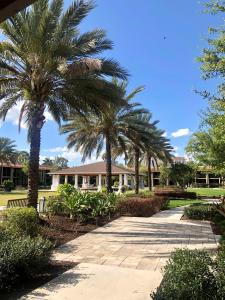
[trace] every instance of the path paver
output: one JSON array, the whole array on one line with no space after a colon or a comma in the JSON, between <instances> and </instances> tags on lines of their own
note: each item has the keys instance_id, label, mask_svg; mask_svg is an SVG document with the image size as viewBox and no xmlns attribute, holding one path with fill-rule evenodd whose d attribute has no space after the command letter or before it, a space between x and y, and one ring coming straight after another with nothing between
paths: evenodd
<instances>
[{"instance_id":1,"label":"path paver","mask_svg":"<svg viewBox=\"0 0 225 300\"><path fill-rule=\"evenodd\" d=\"M157 288L161 281L162 277L161 271L170 255L176 248L203 249L214 252L217 248L217 238L213 233L209 222L184 220L180 220L183 213L183 207L161 212L149 218L122 217L106 225L67 243L57 248L52 259L63 261L71 261L79 263L79 265L56 278L49 283L31 293L21 299L55 299L70 300L74 299L85 300L89 299L96 300L102 299L109 300L141 300L150 299L150 293Z\"/></svg>"},{"instance_id":2,"label":"path paver","mask_svg":"<svg viewBox=\"0 0 225 300\"><path fill-rule=\"evenodd\" d=\"M206 249L212 251L217 248L217 243L209 222L184 220L180 220L183 213L183 208L177 208L175 209L161 212L149 218L122 217L106 225L76 239L58 248L54 254L54 259L67 261L96 263L98 264L118 266L136 269L140 269L154 271L159 271L174 249L184 247L191 249Z\"/></svg>"}]
</instances>

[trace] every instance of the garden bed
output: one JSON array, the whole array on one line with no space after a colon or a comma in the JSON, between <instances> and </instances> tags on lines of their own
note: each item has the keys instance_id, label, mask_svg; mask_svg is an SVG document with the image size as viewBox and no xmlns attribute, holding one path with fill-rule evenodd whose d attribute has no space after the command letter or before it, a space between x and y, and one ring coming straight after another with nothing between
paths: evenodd
<instances>
[{"instance_id":1,"label":"garden bed","mask_svg":"<svg viewBox=\"0 0 225 300\"><path fill-rule=\"evenodd\" d=\"M42 217L42 223L40 227L40 233L43 237L48 239L54 243L56 247L66 243L99 227L103 226L108 223L117 218L117 216L113 216L109 221L109 218L102 218L98 220L98 224L92 223L79 223L79 225L76 221L64 216L52 216L48 218L46 217Z\"/></svg>"}]
</instances>

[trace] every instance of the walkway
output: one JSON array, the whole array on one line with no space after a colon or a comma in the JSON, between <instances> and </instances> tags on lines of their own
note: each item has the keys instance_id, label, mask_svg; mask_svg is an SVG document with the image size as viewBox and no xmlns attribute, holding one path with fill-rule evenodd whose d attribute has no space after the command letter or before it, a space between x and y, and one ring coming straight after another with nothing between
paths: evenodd
<instances>
[{"instance_id":1,"label":"walkway","mask_svg":"<svg viewBox=\"0 0 225 300\"><path fill-rule=\"evenodd\" d=\"M73 299L86 300L91 295L92 300L103 299L107 300L116 299L132 299L137 300L150 299L149 294L153 290L159 285L162 277L161 271L172 251L176 248L186 247L190 249L206 249L209 251L215 251L217 247L217 243L216 238L212 232L209 222L180 220L183 213L183 208L178 208L161 212L150 218L142 218L122 217L106 225L76 239L60 247L54 252L54 260L72 261L79 263L78 267L70 270L54 280L43 288L37 290L27 297L22 299Z\"/></svg>"}]
</instances>

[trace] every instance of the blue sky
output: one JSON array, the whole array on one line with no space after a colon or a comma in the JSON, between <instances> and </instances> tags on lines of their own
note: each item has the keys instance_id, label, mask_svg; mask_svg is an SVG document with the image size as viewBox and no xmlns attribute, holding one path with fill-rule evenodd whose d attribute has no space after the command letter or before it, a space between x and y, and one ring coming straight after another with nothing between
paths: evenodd
<instances>
[{"instance_id":1,"label":"blue sky","mask_svg":"<svg viewBox=\"0 0 225 300\"><path fill-rule=\"evenodd\" d=\"M196 61L196 57L200 55L203 47L207 45L206 40L209 26L217 26L223 22L220 16L212 16L203 13L203 1L191 0L186 1L176 0L171 1L163 0L142 0L138 1L130 0L96 0L97 6L81 25L82 32L96 28L106 29L108 37L114 42L114 49L104 55L117 59L130 73L129 88L132 89L140 85L145 85L145 90L136 100L153 113L153 119L160 120L160 128L165 130L176 150L176 155L183 155L185 146L192 132L198 129L199 123L199 113L206 105L205 101L193 90L198 89L205 89L212 90L216 83L202 80L199 65ZM48 114L42 133L41 157L48 156L62 155L70 160L70 165L76 165L80 163L80 155L66 149L66 143L65 136L59 136L58 127ZM18 108L14 108L9 114L5 123L1 123L0 136L7 136L15 140L18 148L28 150L29 146L26 141L27 132L24 127L19 134L17 129ZM65 0L65 8L71 1Z\"/></svg>"}]
</instances>

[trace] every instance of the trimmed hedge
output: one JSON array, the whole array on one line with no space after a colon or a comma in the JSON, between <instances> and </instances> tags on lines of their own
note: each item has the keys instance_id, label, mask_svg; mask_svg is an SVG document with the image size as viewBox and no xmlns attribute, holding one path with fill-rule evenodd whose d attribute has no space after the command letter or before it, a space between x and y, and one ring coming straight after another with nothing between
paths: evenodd
<instances>
[{"instance_id":1,"label":"trimmed hedge","mask_svg":"<svg viewBox=\"0 0 225 300\"><path fill-rule=\"evenodd\" d=\"M117 207L117 211L118 211L120 215L126 216L141 217L149 217L158 212L165 206L169 203L168 202L167 198L163 197L160 197L154 196L152 197L146 198L134 197L122 199L118 202Z\"/></svg>"},{"instance_id":2,"label":"trimmed hedge","mask_svg":"<svg viewBox=\"0 0 225 300\"><path fill-rule=\"evenodd\" d=\"M158 196L171 198L176 199L197 199L197 194L194 192L179 191L175 192L177 191L169 191L157 190L156 192L155 190L155 195Z\"/></svg>"},{"instance_id":3,"label":"trimmed hedge","mask_svg":"<svg viewBox=\"0 0 225 300\"><path fill-rule=\"evenodd\" d=\"M212 205L208 204L194 204L190 206L185 208L184 213L184 215L190 219L201 220L212 220L213 218L216 214L216 212Z\"/></svg>"}]
</instances>

